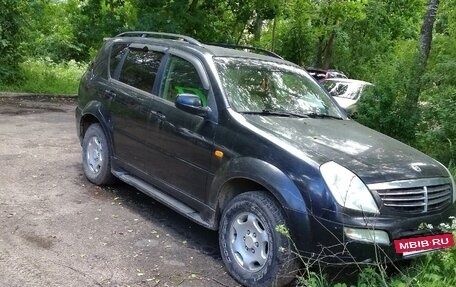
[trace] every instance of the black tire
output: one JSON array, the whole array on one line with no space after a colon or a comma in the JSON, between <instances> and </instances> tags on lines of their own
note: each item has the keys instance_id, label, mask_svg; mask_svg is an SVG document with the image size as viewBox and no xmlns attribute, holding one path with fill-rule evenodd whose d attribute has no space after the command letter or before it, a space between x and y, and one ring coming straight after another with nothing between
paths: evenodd
<instances>
[{"instance_id":1,"label":"black tire","mask_svg":"<svg viewBox=\"0 0 456 287\"><path fill-rule=\"evenodd\" d=\"M107 139L100 124L96 123L89 126L84 135L82 147L82 160L84 173L89 181L97 185L106 185L114 183L115 179L111 172L111 154Z\"/></svg>"},{"instance_id":2,"label":"black tire","mask_svg":"<svg viewBox=\"0 0 456 287\"><path fill-rule=\"evenodd\" d=\"M275 199L266 193L254 191L241 194L232 199L224 210L221 218L219 232L219 241L222 259L230 275L243 285L251 287L255 286L283 286L291 282L295 277L299 266L297 258L292 248L292 241L284 235L276 231L276 225L286 225L285 215Z\"/></svg>"}]
</instances>

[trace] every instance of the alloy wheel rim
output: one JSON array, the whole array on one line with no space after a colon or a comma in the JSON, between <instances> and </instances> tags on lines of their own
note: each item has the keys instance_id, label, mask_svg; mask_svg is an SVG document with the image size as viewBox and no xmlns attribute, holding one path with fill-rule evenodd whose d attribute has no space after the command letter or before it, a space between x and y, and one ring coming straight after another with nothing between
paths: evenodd
<instances>
[{"instance_id":1,"label":"alloy wheel rim","mask_svg":"<svg viewBox=\"0 0 456 287\"><path fill-rule=\"evenodd\" d=\"M93 136L89 141L87 145L86 154L87 163L89 168L92 173L97 174L100 172L103 161L103 157L102 152L103 149L99 138L95 136Z\"/></svg>"},{"instance_id":2,"label":"alloy wheel rim","mask_svg":"<svg viewBox=\"0 0 456 287\"><path fill-rule=\"evenodd\" d=\"M229 231L229 246L237 264L245 270L251 272L255 272L263 268L266 263L270 250L270 239L266 230L266 226L255 214L248 212L244 212L237 215L232 222Z\"/></svg>"}]
</instances>

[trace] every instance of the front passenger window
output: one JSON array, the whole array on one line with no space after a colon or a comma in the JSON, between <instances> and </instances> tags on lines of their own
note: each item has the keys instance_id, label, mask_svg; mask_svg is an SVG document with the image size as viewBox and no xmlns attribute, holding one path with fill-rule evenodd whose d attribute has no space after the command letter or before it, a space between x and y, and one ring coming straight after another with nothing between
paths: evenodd
<instances>
[{"instance_id":1,"label":"front passenger window","mask_svg":"<svg viewBox=\"0 0 456 287\"><path fill-rule=\"evenodd\" d=\"M162 84L161 94L164 99L174 102L178 94L187 93L197 95L200 99L203 106L207 106L207 91L204 89L196 68L189 62L181 58L174 56L172 56L166 70L165 77Z\"/></svg>"}]
</instances>

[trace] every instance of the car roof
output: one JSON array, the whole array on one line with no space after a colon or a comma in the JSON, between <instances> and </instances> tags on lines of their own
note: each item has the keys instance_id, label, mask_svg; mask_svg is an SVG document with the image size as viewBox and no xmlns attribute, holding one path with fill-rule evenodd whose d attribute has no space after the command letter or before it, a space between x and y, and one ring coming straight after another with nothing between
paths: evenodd
<instances>
[{"instance_id":1,"label":"car roof","mask_svg":"<svg viewBox=\"0 0 456 287\"><path fill-rule=\"evenodd\" d=\"M148 44L153 45L159 45L191 52L192 51L196 51L205 56L243 58L275 62L294 66L295 67L302 68L291 62L285 60L278 55L266 50L260 48L245 46L222 44L204 44L190 37L182 35L176 34L156 32L142 32L134 31L120 34L112 38L107 38L104 40L111 40L115 42L131 42ZM251 52L257 50L270 55L265 55ZM170 38L161 38L158 36L164 36Z\"/></svg>"},{"instance_id":2,"label":"car roof","mask_svg":"<svg viewBox=\"0 0 456 287\"><path fill-rule=\"evenodd\" d=\"M236 49L213 45L207 45L205 44L201 47L211 54L216 57L223 57L246 58L262 60L265 60L289 64L292 63L280 58L251 52L240 49Z\"/></svg>"}]
</instances>

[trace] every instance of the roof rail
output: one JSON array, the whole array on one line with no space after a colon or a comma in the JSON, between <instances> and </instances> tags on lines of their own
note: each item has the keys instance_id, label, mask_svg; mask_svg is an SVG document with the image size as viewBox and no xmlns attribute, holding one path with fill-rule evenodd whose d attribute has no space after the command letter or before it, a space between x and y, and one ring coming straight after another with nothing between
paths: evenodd
<instances>
[{"instance_id":1,"label":"roof rail","mask_svg":"<svg viewBox=\"0 0 456 287\"><path fill-rule=\"evenodd\" d=\"M179 40L185 40L183 41L199 46L203 45L197 40L191 37L183 35L171 33L156 32L140 31L129 31L131 32L126 32L118 34L116 37L142 37L146 38L149 37L153 38L153 36L161 36L157 38L163 38Z\"/></svg>"},{"instance_id":2,"label":"roof rail","mask_svg":"<svg viewBox=\"0 0 456 287\"><path fill-rule=\"evenodd\" d=\"M223 47L228 48L238 49L247 50L253 51L260 52L264 53L265 55L281 59L284 59L281 56L271 51L261 48L249 46L240 45L223 43L207 43L205 44Z\"/></svg>"}]
</instances>

